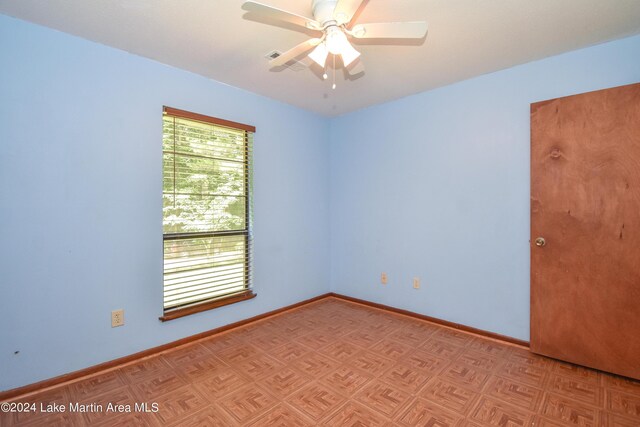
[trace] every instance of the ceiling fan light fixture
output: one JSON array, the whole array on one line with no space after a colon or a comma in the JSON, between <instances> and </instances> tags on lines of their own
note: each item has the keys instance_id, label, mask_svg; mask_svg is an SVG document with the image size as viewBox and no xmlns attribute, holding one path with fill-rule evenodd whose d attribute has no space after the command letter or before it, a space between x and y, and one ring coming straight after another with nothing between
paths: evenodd
<instances>
[{"instance_id":1,"label":"ceiling fan light fixture","mask_svg":"<svg viewBox=\"0 0 640 427\"><path fill-rule=\"evenodd\" d=\"M326 59L329 53L326 44L323 42L318 45L308 56L321 67L323 68L325 67Z\"/></svg>"},{"instance_id":2,"label":"ceiling fan light fixture","mask_svg":"<svg viewBox=\"0 0 640 427\"><path fill-rule=\"evenodd\" d=\"M340 54L346 49L351 46L344 32L336 26L331 27L327 30L327 34L325 42L327 46L329 52L335 55Z\"/></svg>"},{"instance_id":3,"label":"ceiling fan light fixture","mask_svg":"<svg viewBox=\"0 0 640 427\"><path fill-rule=\"evenodd\" d=\"M345 48L341 53L342 60L345 67L349 66L352 62L356 60L361 54L350 44L347 45L349 46Z\"/></svg>"}]
</instances>

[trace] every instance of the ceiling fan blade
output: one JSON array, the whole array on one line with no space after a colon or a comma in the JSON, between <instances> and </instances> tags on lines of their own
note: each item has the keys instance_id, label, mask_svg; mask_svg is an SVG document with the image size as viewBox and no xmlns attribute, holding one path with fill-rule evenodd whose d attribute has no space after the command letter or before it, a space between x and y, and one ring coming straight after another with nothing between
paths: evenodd
<instances>
[{"instance_id":1,"label":"ceiling fan blade","mask_svg":"<svg viewBox=\"0 0 640 427\"><path fill-rule=\"evenodd\" d=\"M338 25L346 24L346 23L350 22L356 12L364 0L338 0L334 10L333 17L337 22Z\"/></svg>"},{"instance_id":2,"label":"ceiling fan blade","mask_svg":"<svg viewBox=\"0 0 640 427\"><path fill-rule=\"evenodd\" d=\"M295 46L269 62L272 67L276 67L281 66L300 55L306 52L319 44L323 40L320 38L315 38L306 41Z\"/></svg>"},{"instance_id":3,"label":"ceiling fan blade","mask_svg":"<svg viewBox=\"0 0 640 427\"><path fill-rule=\"evenodd\" d=\"M245 1L242 6L243 9L249 12L259 14L263 16L301 26L309 29L321 31L322 27L318 22L312 19L257 2L251 1Z\"/></svg>"},{"instance_id":4,"label":"ceiling fan blade","mask_svg":"<svg viewBox=\"0 0 640 427\"><path fill-rule=\"evenodd\" d=\"M351 35L357 38L422 38L426 36L428 30L428 26L426 22L420 21L422 22L404 22L382 23L375 23L361 24L354 26L350 32Z\"/></svg>"}]
</instances>

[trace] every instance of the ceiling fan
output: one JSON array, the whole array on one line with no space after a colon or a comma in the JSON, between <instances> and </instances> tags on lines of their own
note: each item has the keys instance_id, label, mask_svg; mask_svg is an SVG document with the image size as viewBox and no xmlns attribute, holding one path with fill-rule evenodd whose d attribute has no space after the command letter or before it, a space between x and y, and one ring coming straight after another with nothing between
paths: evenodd
<instances>
[{"instance_id":1,"label":"ceiling fan","mask_svg":"<svg viewBox=\"0 0 640 427\"><path fill-rule=\"evenodd\" d=\"M313 19L253 1L245 1L242 6L244 10L265 17L304 27L310 30L319 32L318 37L310 39L288 50L269 62L272 67L279 67L311 50L307 56L324 69L328 55L340 56L345 67L352 74L356 74L363 70L360 60L358 63L359 67L349 67L361 55L351 44L348 38L367 39L419 39L425 37L428 29L427 23L423 21L413 22L398 22L370 23L353 25L352 20L356 12L364 0L312 0L312 9Z\"/></svg>"}]
</instances>

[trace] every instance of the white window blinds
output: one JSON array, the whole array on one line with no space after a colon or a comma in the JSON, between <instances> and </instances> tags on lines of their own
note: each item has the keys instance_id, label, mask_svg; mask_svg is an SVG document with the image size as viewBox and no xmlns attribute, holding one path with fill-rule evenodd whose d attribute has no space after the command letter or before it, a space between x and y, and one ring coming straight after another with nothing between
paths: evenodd
<instances>
[{"instance_id":1,"label":"white window blinds","mask_svg":"<svg viewBox=\"0 0 640 427\"><path fill-rule=\"evenodd\" d=\"M241 297L251 293L252 199L252 144L254 128L244 125L165 107L163 118L163 229L164 251L164 312L225 299Z\"/></svg>"}]
</instances>

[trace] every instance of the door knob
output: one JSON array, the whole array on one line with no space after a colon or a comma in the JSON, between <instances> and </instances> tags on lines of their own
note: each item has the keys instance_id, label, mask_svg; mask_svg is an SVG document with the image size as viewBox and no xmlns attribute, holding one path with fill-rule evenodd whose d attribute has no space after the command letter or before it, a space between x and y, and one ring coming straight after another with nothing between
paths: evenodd
<instances>
[{"instance_id":1,"label":"door knob","mask_svg":"<svg viewBox=\"0 0 640 427\"><path fill-rule=\"evenodd\" d=\"M538 247L542 247L545 246L546 242L544 238L543 237L539 237L535 239L535 243Z\"/></svg>"}]
</instances>

